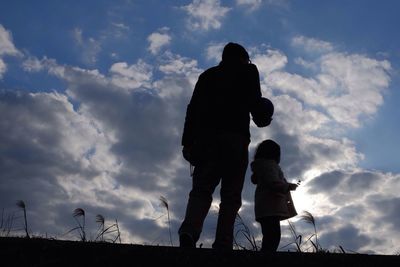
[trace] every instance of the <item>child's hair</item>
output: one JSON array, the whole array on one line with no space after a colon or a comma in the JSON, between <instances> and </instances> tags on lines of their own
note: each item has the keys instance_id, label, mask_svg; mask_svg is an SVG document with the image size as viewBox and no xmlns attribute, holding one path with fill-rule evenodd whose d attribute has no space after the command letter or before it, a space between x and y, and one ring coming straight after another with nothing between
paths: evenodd
<instances>
[{"instance_id":1,"label":"child's hair","mask_svg":"<svg viewBox=\"0 0 400 267\"><path fill-rule=\"evenodd\" d=\"M274 141L269 139L261 142L258 146L255 153L254 158L255 159L259 159L261 158L275 160L279 165L280 161L280 157L281 153L280 146Z\"/></svg>"}]
</instances>

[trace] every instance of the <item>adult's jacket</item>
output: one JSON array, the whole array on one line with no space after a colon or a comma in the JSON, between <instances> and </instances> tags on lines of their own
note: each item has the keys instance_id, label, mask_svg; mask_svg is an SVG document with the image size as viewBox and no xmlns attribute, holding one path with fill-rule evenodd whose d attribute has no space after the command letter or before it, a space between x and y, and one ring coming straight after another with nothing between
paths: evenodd
<instances>
[{"instance_id":1,"label":"adult's jacket","mask_svg":"<svg viewBox=\"0 0 400 267\"><path fill-rule=\"evenodd\" d=\"M215 133L220 132L229 132L239 134L250 140L250 133L249 129L250 119L250 114L262 96L260 86L259 75L257 67L253 64L235 64L227 65L222 62L219 65L208 69L201 74L195 86L193 94L187 108L182 141L182 146L190 146L194 144L196 140L200 139L205 136L211 136Z\"/></svg>"}]
</instances>

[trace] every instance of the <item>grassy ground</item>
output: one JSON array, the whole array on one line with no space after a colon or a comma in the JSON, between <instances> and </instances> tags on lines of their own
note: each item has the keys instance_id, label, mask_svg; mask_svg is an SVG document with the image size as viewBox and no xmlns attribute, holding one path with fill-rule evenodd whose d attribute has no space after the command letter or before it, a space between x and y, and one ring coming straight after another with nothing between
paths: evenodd
<instances>
[{"instance_id":1,"label":"grassy ground","mask_svg":"<svg viewBox=\"0 0 400 267\"><path fill-rule=\"evenodd\" d=\"M141 245L86 242L53 240L34 238L29 239L8 237L0 239L0 267L14 266L95 266L99 267L106 266L200 266L204 267L217 266L240 266L244 267L263 266L349 266L353 267L360 266L364 267L373 266L400 266L400 256L324 253L308 253L280 252L273 254L266 254L258 252L240 250L226 251L218 251L211 249L182 249L178 247L154 246L145 246Z\"/></svg>"}]
</instances>

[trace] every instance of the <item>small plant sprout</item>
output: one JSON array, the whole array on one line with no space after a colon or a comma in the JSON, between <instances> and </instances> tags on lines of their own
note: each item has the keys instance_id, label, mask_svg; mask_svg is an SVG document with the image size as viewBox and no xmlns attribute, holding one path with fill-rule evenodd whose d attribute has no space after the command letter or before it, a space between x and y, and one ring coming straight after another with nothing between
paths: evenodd
<instances>
[{"instance_id":1,"label":"small plant sprout","mask_svg":"<svg viewBox=\"0 0 400 267\"><path fill-rule=\"evenodd\" d=\"M167 210L168 226L169 232L170 242L171 246L173 246L171 230L170 216L169 209L169 205L167 200L164 196L160 196L159 200L161 201L161 205Z\"/></svg>"},{"instance_id":2,"label":"small plant sprout","mask_svg":"<svg viewBox=\"0 0 400 267\"><path fill-rule=\"evenodd\" d=\"M24 202L25 201L20 200L16 202L16 205L23 210L24 218L24 229L26 234L26 238L30 238L28 231L28 226L26 210L26 206Z\"/></svg>"}]
</instances>

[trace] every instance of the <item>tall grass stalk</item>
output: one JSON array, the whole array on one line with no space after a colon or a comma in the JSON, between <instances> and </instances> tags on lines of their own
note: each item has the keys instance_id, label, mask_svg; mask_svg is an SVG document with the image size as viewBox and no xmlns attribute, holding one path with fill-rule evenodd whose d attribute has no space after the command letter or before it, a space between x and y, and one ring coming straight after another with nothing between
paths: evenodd
<instances>
[{"instance_id":1,"label":"tall grass stalk","mask_svg":"<svg viewBox=\"0 0 400 267\"><path fill-rule=\"evenodd\" d=\"M301 249L302 243L302 235L297 233L295 226L290 220L287 220L288 222L289 227L291 235L292 235L293 240L294 241L282 247L281 248L281 249L289 246L290 245L295 244L297 253L298 252L302 252L302 247Z\"/></svg>"},{"instance_id":2,"label":"tall grass stalk","mask_svg":"<svg viewBox=\"0 0 400 267\"><path fill-rule=\"evenodd\" d=\"M242 249L246 249L246 247L237 242L237 236L240 234L242 234L249 243L250 245L250 250L257 251L258 251L258 247L254 236L251 232L249 227L247 226L242 218L239 213L237 213L235 227L239 228L238 229L235 233L234 239L234 243L237 247Z\"/></svg>"},{"instance_id":3,"label":"tall grass stalk","mask_svg":"<svg viewBox=\"0 0 400 267\"><path fill-rule=\"evenodd\" d=\"M165 207L167 211L168 223L169 234L170 242L171 246L173 246L171 230L170 216L169 209L169 205L167 200L164 196L160 196L159 200L161 201L161 205Z\"/></svg>"},{"instance_id":4,"label":"tall grass stalk","mask_svg":"<svg viewBox=\"0 0 400 267\"><path fill-rule=\"evenodd\" d=\"M1 218L0 229L4 228L3 227L4 219L4 209L3 207L2 212Z\"/></svg>"},{"instance_id":5,"label":"tall grass stalk","mask_svg":"<svg viewBox=\"0 0 400 267\"><path fill-rule=\"evenodd\" d=\"M6 215L5 211L3 207L2 212L0 227L0 236L4 236L5 237L9 236L13 226L14 217L14 213Z\"/></svg>"},{"instance_id":6,"label":"tall grass stalk","mask_svg":"<svg viewBox=\"0 0 400 267\"><path fill-rule=\"evenodd\" d=\"M27 219L26 206L24 202L25 201L20 200L16 202L16 205L23 210L24 220L24 229L26 234L26 238L30 238L28 231L28 224Z\"/></svg>"},{"instance_id":7,"label":"tall grass stalk","mask_svg":"<svg viewBox=\"0 0 400 267\"><path fill-rule=\"evenodd\" d=\"M99 214L96 217L96 222L100 224L99 227L98 233L95 239L95 241L99 240L103 242L105 242L109 241L113 243L115 243L118 239L120 244L121 242L121 238L118 222L116 219L115 223L107 227L105 227L105 217ZM113 233L117 233L114 239L108 238L110 239L105 238L105 235L109 235Z\"/></svg>"},{"instance_id":8,"label":"tall grass stalk","mask_svg":"<svg viewBox=\"0 0 400 267\"><path fill-rule=\"evenodd\" d=\"M117 236L115 240L115 242L118 238L120 244L122 242L121 239L121 235L119 225L117 219L115 219L115 224L117 231Z\"/></svg>"},{"instance_id":9,"label":"tall grass stalk","mask_svg":"<svg viewBox=\"0 0 400 267\"><path fill-rule=\"evenodd\" d=\"M76 208L73 213L73 216L78 225L78 226L70 230L68 233L74 231L74 230L78 230L81 240L81 241L85 242L86 241L85 222L85 211L81 208ZM80 217L82 217L82 223L77 219Z\"/></svg>"},{"instance_id":10,"label":"tall grass stalk","mask_svg":"<svg viewBox=\"0 0 400 267\"><path fill-rule=\"evenodd\" d=\"M314 234L311 235L308 239L308 241L310 241L313 247L315 252L320 252L324 251L320 244L319 243L317 231L316 222L314 217L311 213L307 211L303 211L303 215L300 216L301 220L302 220L312 225L314 230ZM313 242L312 240L313 236L315 240Z\"/></svg>"},{"instance_id":11,"label":"tall grass stalk","mask_svg":"<svg viewBox=\"0 0 400 267\"><path fill-rule=\"evenodd\" d=\"M99 227L98 233L99 232L96 238L95 237L96 242L100 237L100 241L104 241L105 226L104 223L105 225L105 220L104 216L100 215L99 213L97 216L96 214L96 222L100 224Z\"/></svg>"},{"instance_id":12,"label":"tall grass stalk","mask_svg":"<svg viewBox=\"0 0 400 267\"><path fill-rule=\"evenodd\" d=\"M1 235L6 237L9 236L10 233L12 229L15 216L14 217L14 213L10 214L8 214L6 219L5 220L3 224L2 222L2 227L0 227L1 231Z\"/></svg>"}]
</instances>

